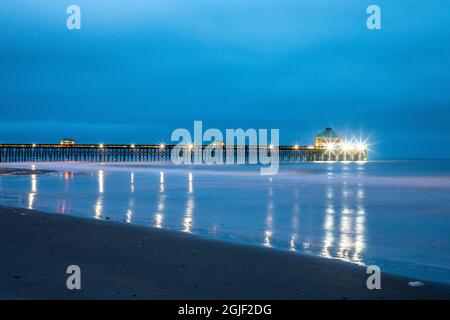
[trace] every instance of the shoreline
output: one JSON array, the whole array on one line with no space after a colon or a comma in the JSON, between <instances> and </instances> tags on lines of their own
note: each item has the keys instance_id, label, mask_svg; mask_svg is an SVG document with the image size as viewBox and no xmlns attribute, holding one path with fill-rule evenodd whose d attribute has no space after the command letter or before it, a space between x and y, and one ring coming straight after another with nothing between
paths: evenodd
<instances>
[{"instance_id":1,"label":"shoreline","mask_svg":"<svg viewBox=\"0 0 450 320\"><path fill-rule=\"evenodd\" d=\"M0 175L22 175L41 174L45 174L53 172L55 172L51 170L35 169L30 169L13 167L9 168L10 167L0 167Z\"/></svg>"},{"instance_id":2,"label":"shoreline","mask_svg":"<svg viewBox=\"0 0 450 320\"><path fill-rule=\"evenodd\" d=\"M366 286L366 268L337 260L304 255L282 250L262 248L207 239L191 234L106 221L47 213L33 210L0 206L1 250L5 258L0 267L0 299L195 299L450 299L450 285L426 282L424 287L412 287L407 284L411 279L385 273L381 275L381 290L368 290ZM66 267L74 264L80 266L82 274L82 290L68 290L66 286Z\"/></svg>"}]
</instances>

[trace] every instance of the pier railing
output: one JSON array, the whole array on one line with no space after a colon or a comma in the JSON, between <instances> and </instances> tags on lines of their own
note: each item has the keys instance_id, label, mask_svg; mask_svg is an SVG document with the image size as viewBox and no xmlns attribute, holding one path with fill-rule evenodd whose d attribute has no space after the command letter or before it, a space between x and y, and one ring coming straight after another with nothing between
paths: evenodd
<instances>
[{"instance_id":1,"label":"pier railing","mask_svg":"<svg viewBox=\"0 0 450 320\"><path fill-rule=\"evenodd\" d=\"M0 162L55 162L74 161L97 162L166 162L171 161L171 155L173 151L177 152L189 158L194 162L200 157L207 146L198 146L154 145L108 145L74 144L70 145L52 144L0 144ZM343 151L335 150L331 152L324 147L310 146L279 146L275 149L271 146L258 147L240 146L228 146L224 145L211 150L213 156L216 151L221 149L224 159L232 153L236 163L252 163L261 151L266 152L269 157L272 152L278 152L279 162L328 161L367 161L367 154L365 150L350 150Z\"/></svg>"}]
</instances>

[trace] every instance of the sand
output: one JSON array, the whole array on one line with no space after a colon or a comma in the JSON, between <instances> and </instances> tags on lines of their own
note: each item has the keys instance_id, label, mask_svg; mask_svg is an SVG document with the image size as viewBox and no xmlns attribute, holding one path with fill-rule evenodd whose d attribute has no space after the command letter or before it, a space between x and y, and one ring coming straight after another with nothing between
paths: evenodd
<instances>
[{"instance_id":1,"label":"sand","mask_svg":"<svg viewBox=\"0 0 450 320\"><path fill-rule=\"evenodd\" d=\"M0 175L20 175L39 174L46 174L52 172L51 170L39 170L33 169L9 168L0 168Z\"/></svg>"},{"instance_id":2,"label":"sand","mask_svg":"<svg viewBox=\"0 0 450 320\"><path fill-rule=\"evenodd\" d=\"M415 280L382 273L382 290L368 290L366 286L367 273L365 268L340 261L302 255L294 252L248 246L204 239L190 234L159 229L134 226L108 221L86 219L22 209L0 207L0 250L2 258L0 266L0 299L450 299L450 286L426 282L422 287L409 287L407 282ZM78 265L81 269L81 290L68 290L66 286L66 268L70 265Z\"/></svg>"}]
</instances>

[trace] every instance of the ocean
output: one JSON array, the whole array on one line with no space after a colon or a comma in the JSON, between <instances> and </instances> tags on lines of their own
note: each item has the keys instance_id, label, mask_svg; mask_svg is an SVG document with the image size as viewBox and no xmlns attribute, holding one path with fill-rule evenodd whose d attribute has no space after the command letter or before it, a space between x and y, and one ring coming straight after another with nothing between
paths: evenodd
<instances>
[{"instance_id":1,"label":"ocean","mask_svg":"<svg viewBox=\"0 0 450 320\"><path fill-rule=\"evenodd\" d=\"M450 284L450 160L429 160L414 160L371 161L363 163L307 163L281 164L279 174L272 176L260 176L258 166L227 165L219 166L204 165L182 166L157 164L36 163L34 168L57 170L48 174L0 176L0 204L46 211L52 213L114 221L156 228L162 228L196 234L204 237L256 246L286 250L364 265L378 265L383 271L405 276L413 280L433 281ZM31 168L30 164L2 164L1 166Z\"/></svg>"}]
</instances>

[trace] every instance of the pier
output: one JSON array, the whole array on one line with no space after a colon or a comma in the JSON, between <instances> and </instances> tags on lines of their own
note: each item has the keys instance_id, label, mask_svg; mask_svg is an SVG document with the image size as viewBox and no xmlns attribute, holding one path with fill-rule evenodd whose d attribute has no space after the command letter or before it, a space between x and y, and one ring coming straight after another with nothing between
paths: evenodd
<instances>
[{"instance_id":1,"label":"pier","mask_svg":"<svg viewBox=\"0 0 450 320\"><path fill-rule=\"evenodd\" d=\"M172 155L175 151L181 157L188 159L190 163L201 163L206 155L222 159L222 163L252 164L257 162L261 155L271 156L274 151L278 153L279 162L285 163L311 161L368 161L366 143L352 139L348 142L330 128L326 128L323 132L315 136L314 146L302 146L298 145L284 146L228 146L223 143L218 144L197 146L191 145L182 146L161 144L157 145L113 144L76 144L75 139L63 138L59 144L0 144L0 162L59 162L72 161L95 162L167 162L172 161Z\"/></svg>"},{"instance_id":2,"label":"pier","mask_svg":"<svg viewBox=\"0 0 450 320\"><path fill-rule=\"evenodd\" d=\"M174 145L107 145L99 144L95 145L87 144L74 144L70 145L54 144L0 144L0 162L56 162L73 161L96 162L166 162L171 161L171 153L176 146ZM341 152L331 151L325 147L317 146L296 146L280 146L276 148L279 154L279 161L288 163L292 162L315 161L367 161L367 155L365 150L346 150ZM227 153L227 148L232 148L236 157L241 157L240 161L247 163L251 163L258 154L261 148L269 154L275 151L272 146L262 147L232 147L222 146L224 160ZM195 147L187 146L183 147L177 146L181 150L177 150L192 158L192 162L199 157L207 146ZM213 153L218 149L210 151Z\"/></svg>"}]
</instances>

